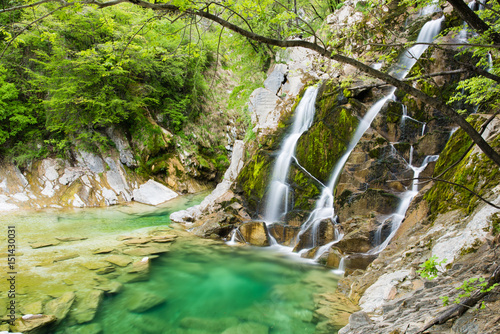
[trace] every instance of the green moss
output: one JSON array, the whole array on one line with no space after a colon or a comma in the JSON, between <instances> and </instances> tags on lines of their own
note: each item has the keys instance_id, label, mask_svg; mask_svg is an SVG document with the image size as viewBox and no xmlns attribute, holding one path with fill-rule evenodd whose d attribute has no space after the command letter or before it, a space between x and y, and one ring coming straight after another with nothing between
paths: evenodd
<instances>
[{"instance_id":1,"label":"green moss","mask_svg":"<svg viewBox=\"0 0 500 334\"><path fill-rule=\"evenodd\" d=\"M271 172L271 158L265 151L261 150L252 156L251 160L243 167L236 181L236 187L242 194L250 210L257 211L266 191L268 185Z\"/></svg>"},{"instance_id":2,"label":"green moss","mask_svg":"<svg viewBox=\"0 0 500 334\"><path fill-rule=\"evenodd\" d=\"M296 150L296 155L301 165L322 182L327 182L331 172L335 164L345 151L354 131L355 131L359 121L352 113L352 111L344 107L337 107L327 113L321 112L325 116L321 121L317 122L299 139Z\"/></svg>"},{"instance_id":3,"label":"green moss","mask_svg":"<svg viewBox=\"0 0 500 334\"><path fill-rule=\"evenodd\" d=\"M497 212L489 217L489 221L491 225L492 233L495 236L499 234L500 234L500 213Z\"/></svg>"},{"instance_id":4,"label":"green moss","mask_svg":"<svg viewBox=\"0 0 500 334\"><path fill-rule=\"evenodd\" d=\"M296 171L293 177L294 197L295 199L293 209L296 210L312 210L314 206L315 200L313 200L320 195L320 191L314 183L312 183L311 179L303 174L301 171Z\"/></svg>"},{"instance_id":5,"label":"green moss","mask_svg":"<svg viewBox=\"0 0 500 334\"><path fill-rule=\"evenodd\" d=\"M473 154L471 150L462 161L442 175L440 178L462 185L484 196L494 187L500 183L500 169L481 153ZM427 192L424 198L428 203L432 213L441 213L450 210L461 209L466 213L470 213L474 209L478 202L478 198L470 192L459 187L440 182L436 182L434 186ZM436 164L434 176L440 175L443 171L457 161L465 152L471 143L471 139L461 129L456 131L448 142L439 159ZM477 129L485 119L475 115L467 120ZM495 140L490 143L493 147L500 145L500 136L497 136Z\"/></svg>"}]
</instances>

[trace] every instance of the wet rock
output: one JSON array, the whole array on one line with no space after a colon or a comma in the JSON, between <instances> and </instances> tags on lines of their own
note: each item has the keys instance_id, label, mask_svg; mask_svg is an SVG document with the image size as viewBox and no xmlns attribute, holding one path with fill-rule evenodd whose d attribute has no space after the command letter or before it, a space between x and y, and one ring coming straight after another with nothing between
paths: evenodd
<instances>
[{"instance_id":1,"label":"wet rock","mask_svg":"<svg viewBox=\"0 0 500 334\"><path fill-rule=\"evenodd\" d=\"M87 269L92 270L96 270L101 269L106 267L110 267L110 264L106 262L101 262L97 261L93 262L94 261L90 261L88 262L80 263L80 265Z\"/></svg>"},{"instance_id":2,"label":"wet rock","mask_svg":"<svg viewBox=\"0 0 500 334\"><path fill-rule=\"evenodd\" d=\"M66 242L75 241L79 241L89 239L86 237L56 237L54 238L60 241Z\"/></svg>"},{"instance_id":3,"label":"wet rock","mask_svg":"<svg viewBox=\"0 0 500 334\"><path fill-rule=\"evenodd\" d=\"M124 242L125 245L136 245L145 244L151 241L151 237L143 237L141 238L137 238L129 239Z\"/></svg>"},{"instance_id":4,"label":"wet rock","mask_svg":"<svg viewBox=\"0 0 500 334\"><path fill-rule=\"evenodd\" d=\"M27 315L22 317L21 319L17 319L11 329L16 332L20 332L26 334L45 334L50 327L52 325L56 322L57 318L53 315L43 315L39 314L35 315L31 314L32 315Z\"/></svg>"},{"instance_id":5,"label":"wet rock","mask_svg":"<svg viewBox=\"0 0 500 334\"><path fill-rule=\"evenodd\" d=\"M145 257L141 260L133 263L131 268L128 270L127 274L122 277L123 281L128 283L133 282L146 281L150 278L149 277L150 262L148 257Z\"/></svg>"},{"instance_id":6,"label":"wet rock","mask_svg":"<svg viewBox=\"0 0 500 334\"><path fill-rule=\"evenodd\" d=\"M324 245L336 239L336 229L333 222L329 219L320 222L318 227L315 231L311 228L308 229L300 236L298 241L294 248L293 252L297 252L303 249L311 248L318 245ZM313 235L314 232L316 235Z\"/></svg>"},{"instance_id":7,"label":"wet rock","mask_svg":"<svg viewBox=\"0 0 500 334\"><path fill-rule=\"evenodd\" d=\"M37 242L30 244L30 246L33 249L43 248L58 245L58 243L56 242Z\"/></svg>"},{"instance_id":8,"label":"wet rock","mask_svg":"<svg viewBox=\"0 0 500 334\"><path fill-rule=\"evenodd\" d=\"M232 327L229 328L222 332L222 334L268 334L270 329L266 326L262 324L258 323L253 323L249 322L247 323L239 324L239 325Z\"/></svg>"},{"instance_id":9,"label":"wet rock","mask_svg":"<svg viewBox=\"0 0 500 334\"><path fill-rule=\"evenodd\" d=\"M121 267L125 267L132 263L132 259L129 258L131 257L120 255L113 255L103 259L108 262L116 265Z\"/></svg>"},{"instance_id":10,"label":"wet rock","mask_svg":"<svg viewBox=\"0 0 500 334\"><path fill-rule=\"evenodd\" d=\"M163 298L154 294L147 292L137 292L129 298L127 305L127 309L132 312L137 313L142 313L147 311L159 305L163 304L166 300Z\"/></svg>"},{"instance_id":11,"label":"wet rock","mask_svg":"<svg viewBox=\"0 0 500 334\"><path fill-rule=\"evenodd\" d=\"M101 325L97 323L92 323L90 324L81 325L77 326L73 326L67 329L65 333L66 334L102 334L103 332Z\"/></svg>"},{"instance_id":12,"label":"wet rock","mask_svg":"<svg viewBox=\"0 0 500 334\"><path fill-rule=\"evenodd\" d=\"M107 283L98 286L95 288L101 290L107 294L115 294L120 293L123 289L123 284L119 283L121 282L113 281L111 281Z\"/></svg>"},{"instance_id":13,"label":"wet rock","mask_svg":"<svg viewBox=\"0 0 500 334\"><path fill-rule=\"evenodd\" d=\"M152 242L159 243L166 243L174 241L177 237L176 235L162 235L160 236L153 236L151 239Z\"/></svg>"},{"instance_id":14,"label":"wet rock","mask_svg":"<svg viewBox=\"0 0 500 334\"><path fill-rule=\"evenodd\" d=\"M172 190L161 184L153 180L149 180L144 184L139 187L139 189L134 189L133 194L133 200L139 202L146 204L153 205L157 205L167 201L178 196L178 194Z\"/></svg>"},{"instance_id":15,"label":"wet rock","mask_svg":"<svg viewBox=\"0 0 500 334\"><path fill-rule=\"evenodd\" d=\"M279 223L275 223L268 227L269 232L278 243L282 245L289 246L294 242L297 235L301 228L292 226Z\"/></svg>"},{"instance_id":16,"label":"wet rock","mask_svg":"<svg viewBox=\"0 0 500 334\"><path fill-rule=\"evenodd\" d=\"M79 254L67 254L69 255L60 256L53 259L53 263L59 262L67 260L76 258L80 256Z\"/></svg>"},{"instance_id":17,"label":"wet rock","mask_svg":"<svg viewBox=\"0 0 500 334\"><path fill-rule=\"evenodd\" d=\"M42 301L38 301L25 305L21 305L21 307L20 309L23 314L41 314L43 311L43 305Z\"/></svg>"},{"instance_id":18,"label":"wet rock","mask_svg":"<svg viewBox=\"0 0 500 334\"><path fill-rule=\"evenodd\" d=\"M152 254L158 254L165 253L169 251L168 249L150 246L150 247L137 248L127 249L123 250L123 253L132 256L148 256Z\"/></svg>"},{"instance_id":19,"label":"wet rock","mask_svg":"<svg viewBox=\"0 0 500 334\"><path fill-rule=\"evenodd\" d=\"M367 253L373 246L373 236L377 228L377 221L374 219L368 219L354 218L342 223L343 228L344 226L345 235L335 246L345 253Z\"/></svg>"},{"instance_id":20,"label":"wet rock","mask_svg":"<svg viewBox=\"0 0 500 334\"><path fill-rule=\"evenodd\" d=\"M358 254L351 254L346 256L344 260L345 262L345 266L346 270L354 271L355 269L365 270L368 266L377 256L378 255Z\"/></svg>"},{"instance_id":21,"label":"wet rock","mask_svg":"<svg viewBox=\"0 0 500 334\"><path fill-rule=\"evenodd\" d=\"M66 292L60 297L52 300L46 303L44 309L44 313L55 316L58 322L64 319L70 310L72 305L75 300L76 296L74 292Z\"/></svg>"},{"instance_id":22,"label":"wet rock","mask_svg":"<svg viewBox=\"0 0 500 334\"><path fill-rule=\"evenodd\" d=\"M96 272L97 275L105 275L116 271L117 270L113 267L107 267L99 269Z\"/></svg>"},{"instance_id":23,"label":"wet rock","mask_svg":"<svg viewBox=\"0 0 500 334\"><path fill-rule=\"evenodd\" d=\"M344 221L354 216L368 216L375 212L379 214L389 214L394 213L400 201L400 199L396 196L381 190L368 189L368 190L358 195L351 197L350 201L344 204L344 206L340 207L335 206L335 211L338 215L340 221Z\"/></svg>"},{"instance_id":24,"label":"wet rock","mask_svg":"<svg viewBox=\"0 0 500 334\"><path fill-rule=\"evenodd\" d=\"M263 222L249 222L240 226L239 228L241 235L247 243L256 246L269 246L269 240L267 228L266 224Z\"/></svg>"},{"instance_id":25,"label":"wet rock","mask_svg":"<svg viewBox=\"0 0 500 334\"><path fill-rule=\"evenodd\" d=\"M92 321L95 316L99 306L103 298L104 292L100 290L92 290L91 292L84 295L82 299L77 300L76 307L72 312L72 317L77 321L76 322L80 324Z\"/></svg>"},{"instance_id":26,"label":"wet rock","mask_svg":"<svg viewBox=\"0 0 500 334\"><path fill-rule=\"evenodd\" d=\"M226 230L226 235L233 228L229 225L233 225L240 222L237 216L221 211L205 216L195 223L199 226L193 228L191 232L196 235L204 238L208 238L213 234L220 236L225 236L223 232Z\"/></svg>"},{"instance_id":27,"label":"wet rock","mask_svg":"<svg viewBox=\"0 0 500 334\"><path fill-rule=\"evenodd\" d=\"M104 254L113 252L116 249L109 247L103 247L105 248L100 248L93 250L93 254Z\"/></svg>"},{"instance_id":28,"label":"wet rock","mask_svg":"<svg viewBox=\"0 0 500 334\"><path fill-rule=\"evenodd\" d=\"M336 246L332 246L327 256L325 265L330 268L339 268L340 262L343 256L343 252L338 248Z\"/></svg>"}]
</instances>

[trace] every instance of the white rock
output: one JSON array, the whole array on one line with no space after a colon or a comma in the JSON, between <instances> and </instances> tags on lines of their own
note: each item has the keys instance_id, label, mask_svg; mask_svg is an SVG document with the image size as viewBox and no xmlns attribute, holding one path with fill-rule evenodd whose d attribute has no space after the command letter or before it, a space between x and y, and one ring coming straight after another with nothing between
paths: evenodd
<instances>
[{"instance_id":1,"label":"white rock","mask_svg":"<svg viewBox=\"0 0 500 334\"><path fill-rule=\"evenodd\" d=\"M41 175L45 176L46 179L50 181L55 181L59 176L57 169L58 169L57 161L53 159L48 158L43 160L42 161L41 166L42 170L40 171Z\"/></svg>"},{"instance_id":2,"label":"white rock","mask_svg":"<svg viewBox=\"0 0 500 334\"><path fill-rule=\"evenodd\" d=\"M118 165L113 159L108 157L104 159L110 168L110 169L106 174L106 178L108 183L114 191L118 194L122 194L127 201L131 201L132 196L129 191L129 187L123 174L121 168L121 164Z\"/></svg>"},{"instance_id":3,"label":"white rock","mask_svg":"<svg viewBox=\"0 0 500 334\"><path fill-rule=\"evenodd\" d=\"M40 192L44 195L48 197L53 197L55 193L54 186L48 179L45 183L45 185L44 189Z\"/></svg>"},{"instance_id":4,"label":"white rock","mask_svg":"<svg viewBox=\"0 0 500 334\"><path fill-rule=\"evenodd\" d=\"M361 307L363 311L368 313L373 312L380 308L389 295L393 287L403 280L410 274L410 270L400 270L394 272L385 274L379 277L379 279L365 291L359 302L359 306Z\"/></svg>"},{"instance_id":5,"label":"white rock","mask_svg":"<svg viewBox=\"0 0 500 334\"><path fill-rule=\"evenodd\" d=\"M4 195L0 195L0 211L9 211L18 209L18 206L14 204L6 203L7 200L9 200L9 197Z\"/></svg>"},{"instance_id":6,"label":"white rock","mask_svg":"<svg viewBox=\"0 0 500 334\"><path fill-rule=\"evenodd\" d=\"M8 193L9 192L7 184L7 180L6 178L1 182L0 183L0 190L1 188L4 192Z\"/></svg>"},{"instance_id":7,"label":"white rock","mask_svg":"<svg viewBox=\"0 0 500 334\"><path fill-rule=\"evenodd\" d=\"M25 202L29 200L30 198L24 193L17 193L13 195L12 198L16 200L21 202Z\"/></svg>"},{"instance_id":8,"label":"white rock","mask_svg":"<svg viewBox=\"0 0 500 334\"><path fill-rule=\"evenodd\" d=\"M279 111L276 107L281 100L277 96L267 89L263 88L258 88L250 94L249 109L251 115L252 123L255 125L254 130L255 132L260 129L273 130L277 128L280 115Z\"/></svg>"},{"instance_id":9,"label":"white rock","mask_svg":"<svg viewBox=\"0 0 500 334\"><path fill-rule=\"evenodd\" d=\"M138 188L133 191L133 200L141 203L153 205L157 205L164 202L174 198L178 196L176 192L161 184L152 180L150 180L143 184Z\"/></svg>"},{"instance_id":10,"label":"white rock","mask_svg":"<svg viewBox=\"0 0 500 334\"><path fill-rule=\"evenodd\" d=\"M277 94L288 73L288 66L284 64L277 64L274 68L272 73L268 76L264 83L265 88L272 92L272 93Z\"/></svg>"},{"instance_id":11,"label":"white rock","mask_svg":"<svg viewBox=\"0 0 500 334\"><path fill-rule=\"evenodd\" d=\"M119 152L120 162L132 168L137 167L137 163L134 157L128 141L122 133L118 131L116 131L112 128L107 128L106 132L110 138L114 143Z\"/></svg>"},{"instance_id":12,"label":"white rock","mask_svg":"<svg viewBox=\"0 0 500 334\"><path fill-rule=\"evenodd\" d=\"M452 263L460 254L463 250L471 247L478 242L484 243L489 230L489 226L488 217L495 213L500 211L493 207L485 204L476 214L469 218L469 221L464 229L457 230L452 226L446 229L444 235L438 238L432 249L432 255L436 255L439 260L447 259L446 264ZM496 203L493 201L496 205L500 204L500 198L497 198ZM438 268L443 272L445 268Z\"/></svg>"},{"instance_id":13,"label":"white rock","mask_svg":"<svg viewBox=\"0 0 500 334\"><path fill-rule=\"evenodd\" d=\"M105 169L104 164L102 158L95 154L89 152L83 151L78 151L76 158L79 163L81 167L86 167L91 171L96 174L104 172Z\"/></svg>"},{"instance_id":14,"label":"white rock","mask_svg":"<svg viewBox=\"0 0 500 334\"><path fill-rule=\"evenodd\" d=\"M74 199L72 203L73 206L76 207L84 207L86 206L82 199L80 198L78 194L74 194Z\"/></svg>"},{"instance_id":15,"label":"white rock","mask_svg":"<svg viewBox=\"0 0 500 334\"><path fill-rule=\"evenodd\" d=\"M85 173L85 169L81 167L68 167L64 169L64 173L59 179L59 183L63 185L67 185L70 184L79 178Z\"/></svg>"},{"instance_id":16,"label":"white rock","mask_svg":"<svg viewBox=\"0 0 500 334\"><path fill-rule=\"evenodd\" d=\"M118 199L116 193L112 190L107 188L103 188L102 190L102 194L104 198L105 204L108 206L114 205L118 204Z\"/></svg>"}]
</instances>

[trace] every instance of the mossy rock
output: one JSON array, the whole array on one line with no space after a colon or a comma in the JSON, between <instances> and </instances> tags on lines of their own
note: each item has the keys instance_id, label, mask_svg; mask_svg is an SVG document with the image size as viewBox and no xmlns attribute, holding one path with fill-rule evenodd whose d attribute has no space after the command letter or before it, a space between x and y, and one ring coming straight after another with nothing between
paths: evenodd
<instances>
[{"instance_id":1,"label":"mossy rock","mask_svg":"<svg viewBox=\"0 0 500 334\"><path fill-rule=\"evenodd\" d=\"M251 158L242 169L236 180L236 186L237 192L240 192L246 203L250 211L257 212L260 208L262 200L263 199L269 183L272 171L272 162L273 160L268 151L261 150L251 157Z\"/></svg>"},{"instance_id":2,"label":"mossy rock","mask_svg":"<svg viewBox=\"0 0 500 334\"><path fill-rule=\"evenodd\" d=\"M343 107L337 107L327 113L322 113L326 116L321 120L313 125L298 141L296 151L296 156L300 164L314 176L322 182L327 184L331 172L336 163L345 151L354 131L357 127L359 120L355 117L350 109Z\"/></svg>"},{"instance_id":3,"label":"mossy rock","mask_svg":"<svg viewBox=\"0 0 500 334\"><path fill-rule=\"evenodd\" d=\"M476 153L472 150L457 164L452 168L446 171L446 169L460 159L464 154L472 142L467 134L463 130L459 129L452 136L437 161L433 177L439 177L445 180L462 185L474 191L483 197L487 197L491 189L500 184L500 171L498 167L482 153ZM436 182L432 188L425 194L424 198L428 203L432 214L441 213L452 210L459 209L469 213L474 209L478 202L478 198L470 192L460 187L440 182ZM474 115L467 119L477 130L486 120L486 116ZM489 143L492 147L498 150L500 146L500 134L496 138Z\"/></svg>"},{"instance_id":4,"label":"mossy rock","mask_svg":"<svg viewBox=\"0 0 500 334\"><path fill-rule=\"evenodd\" d=\"M312 182L311 178L305 175L302 171L298 170L294 170L291 174L292 186L294 192L293 196L294 200L292 209L302 211L304 210L309 211L313 209L317 198L320 196L321 191L318 187L318 185Z\"/></svg>"}]
</instances>

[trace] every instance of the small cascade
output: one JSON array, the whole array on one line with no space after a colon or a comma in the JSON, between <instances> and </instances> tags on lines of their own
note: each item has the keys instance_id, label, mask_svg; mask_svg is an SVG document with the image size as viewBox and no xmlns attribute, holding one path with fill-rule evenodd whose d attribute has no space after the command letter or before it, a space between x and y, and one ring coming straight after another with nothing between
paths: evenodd
<instances>
[{"instance_id":1,"label":"small cascade","mask_svg":"<svg viewBox=\"0 0 500 334\"><path fill-rule=\"evenodd\" d=\"M234 230L233 228L232 235L230 241L226 242L227 245L233 246L237 244L236 237L238 229L236 227Z\"/></svg>"},{"instance_id":2,"label":"small cascade","mask_svg":"<svg viewBox=\"0 0 500 334\"><path fill-rule=\"evenodd\" d=\"M408 118L407 110L407 106L404 104L402 104L402 114L401 123L401 127L404 127L407 116Z\"/></svg>"},{"instance_id":3,"label":"small cascade","mask_svg":"<svg viewBox=\"0 0 500 334\"><path fill-rule=\"evenodd\" d=\"M490 74L493 67L493 61L492 57L491 52L488 52L487 56L488 66L487 70Z\"/></svg>"},{"instance_id":4,"label":"small cascade","mask_svg":"<svg viewBox=\"0 0 500 334\"><path fill-rule=\"evenodd\" d=\"M398 79L404 79L408 73L420 57L427 49L429 45L421 44L417 44L412 47L406 50L399 60L392 75ZM425 24L422 28L418 36L416 43L431 43L434 39L440 32L442 23L444 19L444 15L442 18L430 21Z\"/></svg>"},{"instance_id":5,"label":"small cascade","mask_svg":"<svg viewBox=\"0 0 500 334\"><path fill-rule=\"evenodd\" d=\"M332 270L332 273L339 275L344 275L346 267L345 264L345 257L342 257L339 263L339 267L336 269Z\"/></svg>"},{"instance_id":6,"label":"small cascade","mask_svg":"<svg viewBox=\"0 0 500 334\"><path fill-rule=\"evenodd\" d=\"M413 161L414 148L413 145L410 145L410 149L409 158L408 164L411 168Z\"/></svg>"},{"instance_id":7,"label":"small cascade","mask_svg":"<svg viewBox=\"0 0 500 334\"><path fill-rule=\"evenodd\" d=\"M434 2L424 8L420 10L420 16L424 16L442 11L438 4L438 1L432 1Z\"/></svg>"},{"instance_id":8,"label":"small cascade","mask_svg":"<svg viewBox=\"0 0 500 334\"><path fill-rule=\"evenodd\" d=\"M288 212L289 195L290 190L287 179L291 163L294 156L296 145L302 133L309 129L313 122L315 110L315 104L318 88L316 87L309 87L306 91L302 99L296 109L292 128L290 133L284 140L282 146L275 163L267 197L264 213L264 221L268 224L278 221Z\"/></svg>"},{"instance_id":9,"label":"small cascade","mask_svg":"<svg viewBox=\"0 0 500 334\"><path fill-rule=\"evenodd\" d=\"M408 165L414 172L412 184L411 188L402 194L400 203L395 213L385 220L380 226L376 233L381 235L383 226L389 221L391 221L391 231L388 237L380 244L367 253L372 255L380 253L381 251L385 249L396 233L400 226L405 216L407 210L412 200L418 193L419 182L417 179L422 171L426 168L429 163L437 160L439 156L435 155L426 156L421 166L417 167L413 166L411 162L413 159L413 146L411 146L410 153L410 162Z\"/></svg>"}]
</instances>

